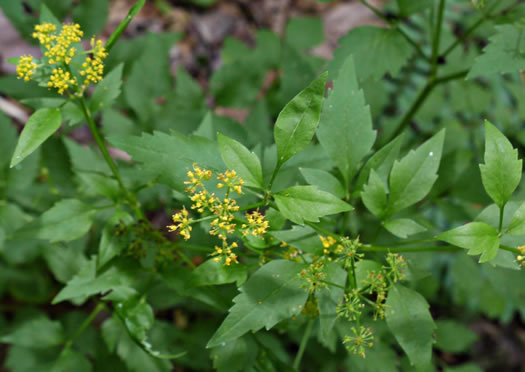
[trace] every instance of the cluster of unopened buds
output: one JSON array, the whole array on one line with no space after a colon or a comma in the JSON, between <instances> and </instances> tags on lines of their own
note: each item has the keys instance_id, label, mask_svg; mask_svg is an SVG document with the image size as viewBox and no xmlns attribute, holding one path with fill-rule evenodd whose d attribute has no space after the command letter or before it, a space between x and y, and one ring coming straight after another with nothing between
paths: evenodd
<instances>
[{"instance_id":1,"label":"cluster of unopened buds","mask_svg":"<svg viewBox=\"0 0 525 372\"><path fill-rule=\"evenodd\" d=\"M345 336L343 342L348 350L353 353L359 355L364 358L366 357L366 348L370 348L373 347L373 343L374 337L372 333L370 328L360 326L356 327L352 327L351 330L352 334Z\"/></svg>"},{"instance_id":2,"label":"cluster of unopened buds","mask_svg":"<svg viewBox=\"0 0 525 372\"><path fill-rule=\"evenodd\" d=\"M224 259L224 264L228 266L234 263L238 263L238 257L232 250L239 247L236 242L228 243L228 237L235 233L237 226L235 214L241 209L230 195L234 193L241 195L244 182L234 170L227 170L223 173L218 173L216 179L220 182L216 185L218 189L225 189L225 195L222 199L214 193L210 193L204 183L211 180L213 175L212 171L200 167L195 163L192 169L187 172L186 190L190 195L192 203L191 209L199 213L209 212L213 218L210 224L209 234L220 239L221 245L216 246L211 256L215 256L214 260L218 262ZM242 221L241 229L243 235L263 236L269 227L269 223L265 220L265 216L258 211L244 214L248 221ZM191 225L196 220L190 219L188 210L184 209L173 216L174 225L168 226L169 231L177 231L187 241L191 236Z\"/></svg>"},{"instance_id":3,"label":"cluster of unopened buds","mask_svg":"<svg viewBox=\"0 0 525 372\"><path fill-rule=\"evenodd\" d=\"M307 268L302 270L299 275L306 282L305 285L308 289L311 294L312 294L317 290L321 288L326 288L327 286L324 281L326 278L326 274L324 271L324 261L319 261L315 263L311 263Z\"/></svg>"},{"instance_id":4,"label":"cluster of unopened buds","mask_svg":"<svg viewBox=\"0 0 525 372\"><path fill-rule=\"evenodd\" d=\"M517 260L520 264L520 266L525 266L525 245L523 245L517 248L517 249L519 253L518 257L517 255Z\"/></svg>"},{"instance_id":5,"label":"cluster of unopened buds","mask_svg":"<svg viewBox=\"0 0 525 372\"><path fill-rule=\"evenodd\" d=\"M59 94L70 92L79 95L83 94L89 84L101 81L103 77L104 67L103 61L108 55L101 40L91 39L91 50L83 51L79 43L84 35L78 24L62 24L59 29L54 23L43 23L35 26L32 37L38 40L44 50L44 57L39 60L30 55L25 55L20 58L17 65L17 72L18 78L27 81L34 79L50 88L56 88ZM86 55L82 64L74 59L80 55ZM79 82L83 77L83 83Z\"/></svg>"}]
</instances>

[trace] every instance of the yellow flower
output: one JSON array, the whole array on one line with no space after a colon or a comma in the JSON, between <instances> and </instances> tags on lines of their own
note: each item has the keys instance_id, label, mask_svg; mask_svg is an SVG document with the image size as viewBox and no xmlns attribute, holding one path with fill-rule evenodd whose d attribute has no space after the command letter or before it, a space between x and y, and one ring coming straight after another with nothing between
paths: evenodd
<instances>
[{"instance_id":1,"label":"yellow flower","mask_svg":"<svg viewBox=\"0 0 525 372\"><path fill-rule=\"evenodd\" d=\"M517 256L517 260L520 264L521 266L525 266L525 245L523 245L517 248L517 249L520 254L520 255Z\"/></svg>"},{"instance_id":2,"label":"yellow flower","mask_svg":"<svg viewBox=\"0 0 525 372\"><path fill-rule=\"evenodd\" d=\"M242 186L244 183L243 179L238 176L237 175L236 171L232 170L226 170L225 173L219 173L217 179L223 182L217 184L218 189L219 188L227 187L227 194L232 190L238 194L242 194Z\"/></svg>"},{"instance_id":3,"label":"yellow flower","mask_svg":"<svg viewBox=\"0 0 525 372\"><path fill-rule=\"evenodd\" d=\"M43 54L49 58L50 64L62 62L69 64L72 58L75 54L76 49L74 48L69 49L72 43L80 42L83 33L80 29L80 25L76 24L64 24L59 35L50 34L50 32L54 32L57 30L50 27L55 25L45 24L45 27L40 27L40 29L53 30L47 33L41 31L33 34L33 37L39 38L39 42L48 50ZM35 29L36 31L38 27L44 25L37 25Z\"/></svg>"},{"instance_id":4,"label":"yellow flower","mask_svg":"<svg viewBox=\"0 0 525 372\"><path fill-rule=\"evenodd\" d=\"M238 244L234 242L229 245L223 240L222 247L215 246L215 251L210 255L215 256L214 261L217 262L221 261L224 257L224 265L229 266L233 263L239 263L237 259L238 257L234 252L233 254L232 249L238 247Z\"/></svg>"},{"instance_id":5,"label":"yellow flower","mask_svg":"<svg viewBox=\"0 0 525 372\"><path fill-rule=\"evenodd\" d=\"M21 57L17 65L16 70L19 79L23 78L26 82L30 80L37 67L36 63L33 62L33 58L30 54L29 56L25 55Z\"/></svg>"},{"instance_id":6,"label":"yellow flower","mask_svg":"<svg viewBox=\"0 0 525 372\"><path fill-rule=\"evenodd\" d=\"M54 33L56 30L56 25L48 23L43 23L40 25L35 25L34 29L35 31L32 35L33 38L38 39L40 44L45 46L48 50L51 46L50 43L56 39L56 35Z\"/></svg>"},{"instance_id":7,"label":"yellow flower","mask_svg":"<svg viewBox=\"0 0 525 372\"><path fill-rule=\"evenodd\" d=\"M242 228L246 230L242 232L244 236L250 234L254 236L263 236L266 232L269 226L269 222L265 220L265 216L258 211L255 211L251 213L246 213L245 217L246 216L248 224L242 224Z\"/></svg>"},{"instance_id":8,"label":"yellow flower","mask_svg":"<svg viewBox=\"0 0 525 372\"><path fill-rule=\"evenodd\" d=\"M83 70L80 71L80 75L85 76L84 86L87 86L91 83L96 83L102 80L104 67L103 60L108 54L102 44L102 40L95 41L94 36L91 40L92 52L93 58L87 57L85 61L82 65Z\"/></svg>"},{"instance_id":9,"label":"yellow flower","mask_svg":"<svg viewBox=\"0 0 525 372\"><path fill-rule=\"evenodd\" d=\"M175 225L166 226L170 232L178 231L181 236L186 240L190 239L191 235L192 227L191 228L192 219L188 218L189 212L183 207L182 211L172 216L172 219Z\"/></svg>"}]
</instances>

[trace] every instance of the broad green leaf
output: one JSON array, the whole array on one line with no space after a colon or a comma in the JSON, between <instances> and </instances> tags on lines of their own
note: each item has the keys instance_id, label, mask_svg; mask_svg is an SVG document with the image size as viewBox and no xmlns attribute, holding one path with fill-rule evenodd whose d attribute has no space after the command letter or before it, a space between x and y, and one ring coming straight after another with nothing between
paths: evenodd
<instances>
[{"instance_id":1,"label":"broad green leaf","mask_svg":"<svg viewBox=\"0 0 525 372\"><path fill-rule=\"evenodd\" d=\"M301 173L307 182L311 185L316 186L320 189L324 191L328 192L340 198L344 198L346 194L344 187L338 179L330 173L326 171L321 169L307 168L299 168Z\"/></svg>"},{"instance_id":2,"label":"broad green leaf","mask_svg":"<svg viewBox=\"0 0 525 372\"><path fill-rule=\"evenodd\" d=\"M45 140L58 130L62 122L60 109L55 108L44 108L38 110L31 115L23 129L11 160L10 167L12 168L38 148Z\"/></svg>"},{"instance_id":3,"label":"broad green leaf","mask_svg":"<svg viewBox=\"0 0 525 372\"><path fill-rule=\"evenodd\" d=\"M424 198L429 192L437 178L437 171L439 167L445 134L444 130L441 131L421 145L415 151L411 150L404 158L399 161L395 161L391 171L389 182L389 194L387 210L387 215L391 215L418 202Z\"/></svg>"},{"instance_id":4,"label":"broad green leaf","mask_svg":"<svg viewBox=\"0 0 525 372\"><path fill-rule=\"evenodd\" d=\"M355 187L356 190L361 190L363 186L369 179L371 170L374 170L377 174L387 185L388 181L388 176L394 163L398 156L404 139L404 134L401 134L372 155L368 160L360 172Z\"/></svg>"},{"instance_id":5,"label":"broad green leaf","mask_svg":"<svg viewBox=\"0 0 525 372\"><path fill-rule=\"evenodd\" d=\"M43 316L41 316L24 321L6 334L0 337L0 341L2 342L20 346L40 349L53 347L61 344L64 340L64 332L61 324L57 321L53 321Z\"/></svg>"},{"instance_id":6,"label":"broad green leaf","mask_svg":"<svg viewBox=\"0 0 525 372\"><path fill-rule=\"evenodd\" d=\"M506 234L515 235L525 235L525 203L523 203L515 212L509 225L505 232Z\"/></svg>"},{"instance_id":7,"label":"broad green leaf","mask_svg":"<svg viewBox=\"0 0 525 372\"><path fill-rule=\"evenodd\" d=\"M287 23L285 32L286 38L286 42L298 50L304 50L309 49L323 42L324 38L324 33L322 20L317 17L291 17Z\"/></svg>"},{"instance_id":8,"label":"broad green leaf","mask_svg":"<svg viewBox=\"0 0 525 372\"><path fill-rule=\"evenodd\" d=\"M141 172L152 179L158 176L158 182L163 183L182 193L186 188L184 183L188 169L191 169L193 163L197 163L202 167L217 170L222 170L224 166L216 143L205 138L197 136L186 136L173 131L171 135L155 131L153 135L144 133L140 136L122 137L113 137L108 140L115 146L125 151L132 156L133 160L142 163Z\"/></svg>"},{"instance_id":9,"label":"broad green leaf","mask_svg":"<svg viewBox=\"0 0 525 372\"><path fill-rule=\"evenodd\" d=\"M147 338L147 331L149 331L153 325L154 319L153 309L151 307L146 301L145 297L138 295L117 303L116 302L115 310L118 315L124 322L131 336L140 343L144 342Z\"/></svg>"},{"instance_id":10,"label":"broad green leaf","mask_svg":"<svg viewBox=\"0 0 525 372\"><path fill-rule=\"evenodd\" d=\"M384 76L385 72L395 77L413 53L412 47L397 30L380 27L370 26L362 26L351 29L347 35L338 40L339 46L334 52L334 59L329 63L328 70L330 73L329 78L332 79L336 77L349 55L353 55L356 68L360 82L371 78L377 80Z\"/></svg>"},{"instance_id":11,"label":"broad green leaf","mask_svg":"<svg viewBox=\"0 0 525 372\"><path fill-rule=\"evenodd\" d=\"M116 233L117 225L119 224L128 225L134 222L132 216L125 212L121 211L117 211L111 218L103 229L98 251L97 264L98 269L102 268L107 263L120 254L127 247L130 242L125 238Z\"/></svg>"},{"instance_id":12,"label":"broad green leaf","mask_svg":"<svg viewBox=\"0 0 525 372\"><path fill-rule=\"evenodd\" d=\"M222 158L227 167L232 170L235 170L244 181L245 185L260 188L264 188L263 183L262 168L259 160L256 154L250 151L243 145L239 142L232 139L219 133L218 133L217 137Z\"/></svg>"},{"instance_id":13,"label":"broad green leaf","mask_svg":"<svg viewBox=\"0 0 525 372\"><path fill-rule=\"evenodd\" d=\"M92 113L105 108L110 108L115 100L119 96L121 92L123 64L121 63L105 76L102 81L97 84L90 101L90 108Z\"/></svg>"},{"instance_id":14,"label":"broad green leaf","mask_svg":"<svg viewBox=\"0 0 525 372\"><path fill-rule=\"evenodd\" d=\"M399 284L395 284L389 292L386 303L387 308L386 313L386 322L389 328L409 358L412 365L419 369L427 368L430 364L432 355L433 334L435 327L432 317L429 311L429 305L423 296L416 292Z\"/></svg>"},{"instance_id":15,"label":"broad green leaf","mask_svg":"<svg viewBox=\"0 0 525 372\"><path fill-rule=\"evenodd\" d=\"M63 199L55 204L53 207L44 213L36 220L18 230L14 234L15 237L28 236L41 239L49 240L50 242L69 241L79 238L88 232L92 224L97 211L91 206L76 199Z\"/></svg>"},{"instance_id":16,"label":"broad green leaf","mask_svg":"<svg viewBox=\"0 0 525 372\"><path fill-rule=\"evenodd\" d=\"M518 150L513 148L509 140L494 126L489 122L485 120L485 154L484 156L485 164L480 164L481 175L483 185L487 193L497 205L501 208L505 205L520 182L522 174L522 160L518 160Z\"/></svg>"},{"instance_id":17,"label":"broad green leaf","mask_svg":"<svg viewBox=\"0 0 525 372\"><path fill-rule=\"evenodd\" d=\"M69 246L51 245L44 248L43 255L49 268L59 282L64 283L68 282L71 278L79 272L82 267L86 264L87 260L84 255L79 249L74 249L77 247Z\"/></svg>"},{"instance_id":18,"label":"broad green leaf","mask_svg":"<svg viewBox=\"0 0 525 372\"><path fill-rule=\"evenodd\" d=\"M440 234L435 237L438 239L444 241L456 246L467 249L469 255L476 255L481 254L479 262L487 262L493 259L497 254L500 243L497 230L491 226L483 222L472 222L449 231Z\"/></svg>"},{"instance_id":19,"label":"broad green leaf","mask_svg":"<svg viewBox=\"0 0 525 372\"><path fill-rule=\"evenodd\" d=\"M319 121L325 89L326 74L322 74L287 104L280 113L275 124L274 131L274 136L278 154L278 166L280 166L298 152L305 148L310 142L316 130Z\"/></svg>"},{"instance_id":20,"label":"broad green leaf","mask_svg":"<svg viewBox=\"0 0 525 372\"><path fill-rule=\"evenodd\" d=\"M240 289L241 293L232 300L236 304L230 309L229 314L207 344L208 348L215 347L238 338L249 331L255 332L264 327L268 330L280 321L291 317L301 312L302 308L308 297L308 292L303 286L303 280L298 275L305 266L299 263L283 260L274 260L265 265L252 275L249 279Z\"/></svg>"},{"instance_id":21,"label":"broad green leaf","mask_svg":"<svg viewBox=\"0 0 525 372\"><path fill-rule=\"evenodd\" d=\"M496 26L497 33L489 39L489 44L485 47L481 56L477 57L468 74L466 79L472 79L481 76L486 76L494 74L500 74L520 71L525 70L525 57L523 53L523 29L518 29L516 25L509 24Z\"/></svg>"},{"instance_id":22,"label":"broad green leaf","mask_svg":"<svg viewBox=\"0 0 525 372\"><path fill-rule=\"evenodd\" d=\"M81 299L85 297L100 293L103 293L116 288L120 286L128 284L131 280L131 275L123 269L116 267L112 267L97 277L96 257L94 257L84 265L84 266L67 284L56 296L51 303L54 304L67 300L74 299Z\"/></svg>"},{"instance_id":23,"label":"broad green leaf","mask_svg":"<svg viewBox=\"0 0 525 372\"><path fill-rule=\"evenodd\" d=\"M372 260L363 259L358 261L355 265L356 284L358 289L362 288L362 287L366 286L366 282L369 278L369 274L372 272L379 273L382 268L381 264L377 262Z\"/></svg>"},{"instance_id":24,"label":"broad green leaf","mask_svg":"<svg viewBox=\"0 0 525 372\"><path fill-rule=\"evenodd\" d=\"M108 19L110 3L105 0L83 0L73 9L73 22L80 24L82 30L83 30L85 39L89 39L94 36L100 33L104 28Z\"/></svg>"},{"instance_id":25,"label":"broad green leaf","mask_svg":"<svg viewBox=\"0 0 525 372\"><path fill-rule=\"evenodd\" d=\"M315 296L318 302L319 316L321 332L321 336L324 340L328 340L330 334L335 324L337 317L336 308L341 302L343 298L344 289L333 286L327 286L329 287L319 289L315 292ZM346 271L341 268L338 264L332 262L326 265L324 272L326 275L326 280L332 283L345 287L347 275Z\"/></svg>"},{"instance_id":26,"label":"broad green leaf","mask_svg":"<svg viewBox=\"0 0 525 372\"><path fill-rule=\"evenodd\" d=\"M361 198L364 204L369 211L377 217L381 219L384 215L386 209L387 203L387 191L386 186L383 181L377 174L373 168L370 172L370 177L368 183L363 187L363 191L361 193Z\"/></svg>"},{"instance_id":27,"label":"broad green leaf","mask_svg":"<svg viewBox=\"0 0 525 372\"><path fill-rule=\"evenodd\" d=\"M274 194L274 197L280 212L288 219L298 224L303 225L305 221L314 222L319 222L319 218L324 216L353 210L353 207L331 194L320 190L313 186L294 186Z\"/></svg>"},{"instance_id":28,"label":"broad green leaf","mask_svg":"<svg viewBox=\"0 0 525 372\"><path fill-rule=\"evenodd\" d=\"M248 274L248 270L247 266L243 264L226 266L223 262L217 262L213 259L209 259L192 271L192 283L197 286L218 285L237 282L237 286L241 286L246 280Z\"/></svg>"},{"instance_id":29,"label":"broad green leaf","mask_svg":"<svg viewBox=\"0 0 525 372\"><path fill-rule=\"evenodd\" d=\"M435 347L446 352L455 353L459 353L468 351L471 345L478 339L478 335L461 323L453 320L439 320L435 322L437 327L436 334L436 342Z\"/></svg>"},{"instance_id":30,"label":"broad green leaf","mask_svg":"<svg viewBox=\"0 0 525 372\"><path fill-rule=\"evenodd\" d=\"M334 82L334 87L324 102L317 136L320 142L340 170L347 184L354 176L362 159L371 150L376 138L376 133L372 128L372 121L369 107L365 102L363 91L359 89L354 64L354 60L350 55L344 63L337 78Z\"/></svg>"},{"instance_id":31,"label":"broad green leaf","mask_svg":"<svg viewBox=\"0 0 525 372\"><path fill-rule=\"evenodd\" d=\"M400 218L396 219L391 219L384 222L384 227L395 236L399 237L404 239L411 235L413 235L421 232L426 231L426 228L413 220L408 218Z\"/></svg>"}]
</instances>

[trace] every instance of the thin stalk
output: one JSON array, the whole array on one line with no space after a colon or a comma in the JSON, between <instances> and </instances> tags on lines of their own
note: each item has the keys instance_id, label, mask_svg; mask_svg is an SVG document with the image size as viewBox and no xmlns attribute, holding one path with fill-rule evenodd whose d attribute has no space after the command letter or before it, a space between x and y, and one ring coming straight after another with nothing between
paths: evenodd
<instances>
[{"instance_id":1,"label":"thin stalk","mask_svg":"<svg viewBox=\"0 0 525 372\"><path fill-rule=\"evenodd\" d=\"M499 209L499 217L498 232L500 233L502 232L503 220L505 204L500 208Z\"/></svg>"},{"instance_id":2,"label":"thin stalk","mask_svg":"<svg viewBox=\"0 0 525 372\"><path fill-rule=\"evenodd\" d=\"M369 245L365 245L359 250L366 252L387 252L396 253L419 252L451 252L458 251L461 249L454 246L448 245L438 246L416 247L403 247L381 246Z\"/></svg>"},{"instance_id":3,"label":"thin stalk","mask_svg":"<svg viewBox=\"0 0 525 372\"><path fill-rule=\"evenodd\" d=\"M314 320L310 319L307 324L306 329L303 335L298 352L295 359L293 363L293 369L297 371L299 371L299 367L306 347L313 327Z\"/></svg>"},{"instance_id":4,"label":"thin stalk","mask_svg":"<svg viewBox=\"0 0 525 372\"><path fill-rule=\"evenodd\" d=\"M320 282L327 284L334 287L346 290L346 287L340 285L329 281L324 280L320 280Z\"/></svg>"},{"instance_id":5,"label":"thin stalk","mask_svg":"<svg viewBox=\"0 0 525 372\"><path fill-rule=\"evenodd\" d=\"M505 245L500 245L500 248L507 251L517 254L519 254L520 253L517 248L510 247Z\"/></svg>"},{"instance_id":6,"label":"thin stalk","mask_svg":"<svg viewBox=\"0 0 525 372\"><path fill-rule=\"evenodd\" d=\"M57 360L64 356L71 347L73 343L83 332L91 323L95 318L99 312L106 308L103 303L99 303L84 321L77 329L73 335L64 345L62 352Z\"/></svg>"},{"instance_id":7,"label":"thin stalk","mask_svg":"<svg viewBox=\"0 0 525 372\"><path fill-rule=\"evenodd\" d=\"M272 189L273 183L282 165L283 164L279 161L275 168L273 173L272 174L270 181L267 187L267 191L268 191L265 198L265 201L267 201Z\"/></svg>"},{"instance_id":8,"label":"thin stalk","mask_svg":"<svg viewBox=\"0 0 525 372\"><path fill-rule=\"evenodd\" d=\"M434 79L437 75L438 63L439 51L441 36L441 32L443 20L443 16L445 5L446 0L440 0L439 5L438 11L436 28L435 32L433 36L432 48L431 65L430 81Z\"/></svg>"},{"instance_id":9,"label":"thin stalk","mask_svg":"<svg viewBox=\"0 0 525 372\"><path fill-rule=\"evenodd\" d=\"M111 157L107 149L95 123L88 108L84 97L81 97L78 101L95 141L97 144L106 162L110 168L113 174L124 194L138 218L143 220L147 220L139 207L138 203L133 194L131 194L124 184L121 178L115 163Z\"/></svg>"}]
</instances>

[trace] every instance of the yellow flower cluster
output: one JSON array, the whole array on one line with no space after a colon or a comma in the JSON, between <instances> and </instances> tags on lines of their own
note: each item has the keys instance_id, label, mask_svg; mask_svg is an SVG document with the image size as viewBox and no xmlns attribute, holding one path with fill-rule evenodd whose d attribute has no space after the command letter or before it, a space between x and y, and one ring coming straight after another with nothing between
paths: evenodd
<instances>
[{"instance_id":1,"label":"yellow flower cluster","mask_svg":"<svg viewBox=\"0 0 525 372\"><path fill-rule=\"evenodd\" d=\"M178 230L180 235L187 241L191 236L192 226L191 228L192 219L188 218L189 212L184 208L179 212L172 216L173 222L176 224L168 226L169 232L173 232Z\"/></svg>"},{"instance_id":2,"label":"yellow flower cluster","mask_svg":"<svg viewBox=\"0 0 525 372\"><path fill-rule=\"evenodd\" d=\"M517 249L520 254L520 255L517 256L517 260L520 264L520 266L525 266L525 245L523 245L517 248Z\"/></svg>"},{"instance_id":3,"label":"yellow flower cluster","mask_svg":"<svg viewBox=\"0 0 525 372\"><path fill-rule=\"evenodd\" d=\"M193 171L188 171L187 174L189 181L185 181L184 184L188 185L185 192L195 193L197 187L203 188L204 186L202 182L210 179L212 174L211 170L204 170L199 167L195 164L193 166Z\"/></svg>"},{"instance_id":4,"label":"yellow flower cluster","mask_svg":"<svg viewBox=\"0 0 525 372\"><path fill-rule=\"evenodd\" d=\"M80 42L83 35L83 33L80 29L80 25L76 24L64 24L58 36L45 31L47 30L52 30L51 32L56 31L56 25L53 31L53 25L44 23L44 24L35 26L36 31L33 35L34 38L38 38L40 43L47 49L44 55L49 58L49 63L51 64L63 62L69 64L74 56L76 51L76 48L70 48L71 44ZM41 25L40 30L36 28ZM44 28L44 32L40 31Z\"/></svg>"},{"instance_id":5,"label":"yellow flower cluster","mask_svg":"<svg viewBox=\"0 0 525 372\"><path fill-rule=\"evenodd\" d=\"M102 80L104 67L103 60L108 54L102 44L102 40L95 41L94 36L91 40L93 58L87 57L85 61L81 66L85 69L81 71L80 70L80 74L85 77L84 85L86 86L92 83L96 83Z\"/></svg>"},{"instance_id":6,"label":"yellow flower cluster","mask_svg":"<svg viewBox=\"0 0 525 372\"><path fill-rule=\"evenodd\" d=\"M269 226L269 222L265 220L265 216L257 210L251 213L246 213L246 217L249 224L243 224L242 227L244 230L242 235L246 236L250 234L253 236L262 236L266 233Z\"/></svg>"},{"instance_id":7,"label":"yellow flower cluster","mask_svg":"<svg viewBox=\"0 0 525 372\"><path fill-rule=\"evenodd\" d=\"M102 80L104 69L103 60L108 54L100 40L96 41L94 37L91 41L91 50L81 52L81 54L88 54L80 70L70 70L76 65L71 63L77 53L77 49L71 46L81 41L83 34L79 24L63 24L59 32L57 32L57 26L50 23L43 23L35 26L32 37L38 40L41 45L45 48L44 55L48 60L44 59L45 63L53 67L52 73L46 85L50 88L56 88L59 94L64 94L70 88L74 88L75 93L82 94L90 83L96 83ZM18 78L22 78L26 81L31 80L38 67L44 65L35 63L32 56L22 56L17 66L17 70ZM83 84L79 87L77 79L73 74L78 74L85 77ZM47 74L48 70L43 70ZM39 80L39 76L35 79Z\"/></svg>"},{"instance_id":8,"label":"yellow flower cluster","mask_svg":"<svg viewBox=\"0 0 525 372\"><path fill-rule=\"evenodd\" d=\"M33 62L33 58L34 57L25 55L21 57L17 65L16 70L19 79L23 78L26 82L30 80L32 75L33 75L37 67L37 64Z\"/></svg>"},{"instance_id":9,"label":"yellow flower cluster","mask_svg":"<svg viewBox=\"0 0 525 372\"><path fill-rule=\"evenodd\" d=\"M219 173L217 179L223 182L217 184L218 188L228 187L227 196L231 190L236 191L239 196L242 192L242 186L245 182L239 177L235 171L226 170L225 173Z\"/></svg>"},{"instance_id":10,"label":"yellow flower cluster","mask_svg":"<svg viewBox=\"0 0 525 372\"><path fill-rule=\"evenodd\" d=\"M238 263L237 256L236 254L232 252L232 249L238 247L238 244L234 242L233 243L229 245L224 242L223 243L222 247L216 246L215 247L215 252L211 254L213 255L211 256L219 256L214 258L214 262L219 262L222 258L224 255L225 259L224 265L229 266L233 263Z\"/></svg>"},{"instance_id":11,"label":"yellow flower cluster","mask_svg":"<svg viewBox=\"0 0 525 372\"><path fill-rule=\"evenodd\" d=\"M282 242L280 246L281 247L288 247L288 251L284 252L283 257L285 260L292 261L300 262L301 261L301 257L299 256L303 253L302 251L297 249L292 246L289 246L286 242Z\"/></svg>"},{"instance_id":12,"label":"yellow flower cluster","mask_svg":"<svg viewBox=\"0 0 525 372\"><path fill-rule=\"evenodd\" d=\"M50 87L57 88L59 94L63 94L70 86L76 85L76 80L69 72L65 72L62 68L55 68L52 73L50 80L47 85Z\"/></svg>"}]
</instances>

